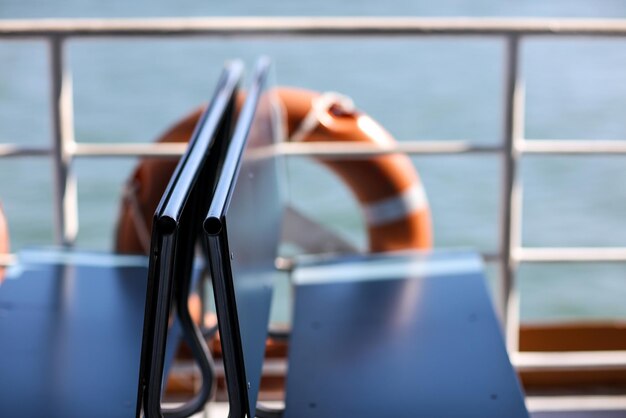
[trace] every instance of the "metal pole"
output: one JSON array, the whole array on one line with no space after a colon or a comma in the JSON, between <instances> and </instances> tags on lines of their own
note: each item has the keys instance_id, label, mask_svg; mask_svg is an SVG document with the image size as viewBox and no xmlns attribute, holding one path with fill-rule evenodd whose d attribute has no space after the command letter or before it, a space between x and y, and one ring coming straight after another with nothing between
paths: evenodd
<instances>
[{"instance_id":1,"label":"metal pole","mask_svg":"<svg viewBox=\"0 0 626 418\"><path fill-rule=\"evenodd\" d=\"M524 105L523 85L519 73L519 52L520 38L516 35L507 36L506 48L504 128L503 178L501 204L501 224L500 251L502 255L501 264L501 281L500 306L507 344L508 352L516 352L518 348L519 318L519 298L515 275L517 267L517 262L514 256L516 250L520 245L521 219L521 182L519 178L518 167L520 154L517 146L523 137L524 117L523 113Z\"/></svg>"},{"instance_id":2,"label":"metal pole","mask_svg":"<svg viewBox=\"0 0 626 418\"><path fill-rule=\"evenodd\" d=\"M64 67L64 39L60 37L49 37L50 58L52 135L53 177L55 192L54 196L55 214L55 239L58 245L68 246L73 244L78 230L76 181L71 171L72 153L71 151L74 145L74 132L71 75Z\"/></svg>"}]
</instances>

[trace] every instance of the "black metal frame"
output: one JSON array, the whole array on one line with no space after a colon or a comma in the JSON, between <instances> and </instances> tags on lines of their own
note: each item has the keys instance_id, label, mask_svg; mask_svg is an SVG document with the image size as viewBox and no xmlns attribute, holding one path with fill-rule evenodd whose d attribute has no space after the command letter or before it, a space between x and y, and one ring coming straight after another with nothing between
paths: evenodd
<instances>
[{"instance_id":1,"label":"black metal frame","mask_svg":"<svg viewBox=\"0 0 626 418\"><path fill-rule=\"evenodd\" d=\"M139 390L138 416L143 411L146 417L167 417L176 418L192 415L202 409L212 393L214 374L212 361L200 330L191 319L187 306L191 282L195 244L202 218L208 207L210 198L214 189L232 131L235 110L235 103L243 68L241 63L234 62L227 65L218 83L217 90L196 127L186 152L180 160L154 215L141 363ZM202 388L192 400L175 409L165 409L161 407L164 361L169 318L174 303L185 339L190 346L202 373Z\"/></svg>"},{"instance_id":2,"label":"black metal frame","mask_svg":"<svg viewBox=\"0 0 626 418\"><path fill-rule=\"evenodd\" d=\"M234 132L211 204L203 224L206 244L208 248L210 269L213 281L215 299L224 363L229 404L229 418L254 417L254 411L249 411L245 371L235 295L233 284L225 219L241 165L244 150L248 139L248 135L269 70L269 60L261 59L257 65L253 81L242 109Z\"/></svg>"}]
</instances>

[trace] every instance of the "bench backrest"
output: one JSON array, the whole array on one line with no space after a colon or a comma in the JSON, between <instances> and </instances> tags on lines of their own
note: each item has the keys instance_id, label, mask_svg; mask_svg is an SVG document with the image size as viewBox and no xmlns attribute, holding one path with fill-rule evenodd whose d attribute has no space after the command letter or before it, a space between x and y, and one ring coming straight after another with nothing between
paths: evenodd
<instances>
[{"instance_id":1,"label":"bench backrest","mask_svg":"<svg viewBox=\"0 0 626 418\"><path fill-rule=\"evenodd\" d=\"M213 97L195 129L186 152L181 158L164 193L153 218L146 311L143 336L138 409L142 407L146 417L162 416L161 398L166 341L171 310L174 305L187 342L191 347L202 371L203 379L202 389L193 400L173 411L168 411L168 416L188 416L200 410L208 399L213 376L206 346L197 327L190 318L186 302L189 294L196 238L209 204L232 130L235 110L235 102L242 71L241 63L231 63L224 69Z\"/></svg>"},{"instance_id":2,"label":"bench backrest","mask_svg":"<svg viewBox=\"0 0 626 418\"><path fill-rule=\"evenodd\" d=\"M258 63L244 104L239 117L204 225L221 338L230 408L229 417L236 418L254 416L265 349L277 250L279 244L282 209L278 180L281 163L273 151L273 145L280 130L279 114L270 93L263 93L269 65L265 59Z\"/></svg>"}]
</instances>

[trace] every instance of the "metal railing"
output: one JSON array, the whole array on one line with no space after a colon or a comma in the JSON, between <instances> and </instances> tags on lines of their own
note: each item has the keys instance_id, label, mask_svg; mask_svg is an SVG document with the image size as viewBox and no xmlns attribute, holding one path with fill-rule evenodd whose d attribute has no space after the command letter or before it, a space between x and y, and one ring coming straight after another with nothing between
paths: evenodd
<instances>
[{"instance_id":1,"label":"metal railing","mask_svg":"<svg viewBox=\"0 0 626 418\"><path fill-rule=\"evenodd\" d=\"M75 178L70 165L74 158L109 157L149 157L178 156L184 152L184 144L97 144L76 142L73 130L72 79L64 58L65 45L68 40L79 38L178 38L201 37L210 38L343 37L360 39L366 37L478 36L502 39L505 47L504 72L504 115L502 123L502 141L496 145L477 145L465 140L451 141L405 141L388 148L342 144L283 143L278 151L286 155L314 156L320 158L355 158L399 152L415 155L496 154L502 157L502 180L500 206L500 235L498 252L483 254L487 262L498 262L501 270L501 283L498 302L506 332L507 345L514 361L524 368L577 367L599 362L606 367L626 367L626 352L618 356L613 352L598 361L597 356L568 357L564 362L524 357L518 352L519 310L516 273L519 263L582 262L626 262L626 247L584 248L522 247L520 233L521 226L522 190L519 168L521 157L526 154L551 154L568 155L591 154L626 154L626 140L571 140L528 139L524 137L524 88L520 70L520 46L525 38L537 36L562 37L626 37L626 20L473 19L363 18L216 18L184 19L118 20L44 20L0 21L0 40L35 39L48 42L50 54L52 145L48 148L30 147L17 144L0 144L0 157L45 156L53 158L54 166L56 239L59 244L71 245L77 234L77 204Z\"/></svg>"}]
</instances>

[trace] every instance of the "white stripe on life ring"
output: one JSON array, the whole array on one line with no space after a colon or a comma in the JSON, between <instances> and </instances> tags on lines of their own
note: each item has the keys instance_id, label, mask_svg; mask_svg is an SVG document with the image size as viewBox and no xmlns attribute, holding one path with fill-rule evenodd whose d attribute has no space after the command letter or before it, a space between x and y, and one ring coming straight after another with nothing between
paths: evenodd
<instances>
[{"instance_id":1,"label":"white stripe on life ring","mask_svg":"<svg viewBox=\"0 0 626 418\"><path fill-rule=\"evenodd\" d=\"M325 92L312 100L310 109L294 132L288 140L290 142L300 142L306 139L317 127L320 123L324 123L328 124L332 123L332 118L326 114L333 105L337 105L341 107L344 112L355 112L355 105L350 97L334 92Z\"/></svg>"},{"instance_id":2,"label":"white stripe on life ring","mask_svg":"<svg viewBox=\"0 0 626 418\"><path fill-rule=\"evenodd\" d=\"M369 226L377 226L382 225L405 218L409 214L428 208L428 201L423 188L420 183L416 183L398 195L385 199L367 204L363 208L364 215L366 222Z\"/></svg>"}]
</instances>

